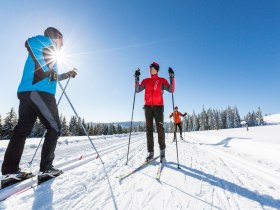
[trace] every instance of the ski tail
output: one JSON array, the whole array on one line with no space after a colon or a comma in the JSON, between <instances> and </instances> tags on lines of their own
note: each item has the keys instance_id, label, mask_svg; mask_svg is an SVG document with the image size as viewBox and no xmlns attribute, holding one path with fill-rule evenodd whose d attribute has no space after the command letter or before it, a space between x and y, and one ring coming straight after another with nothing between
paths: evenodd
<instances>
[{"instance_id":1,"label":"ski tail","mask_svg":"<svg viewBox=\"0 0 280 210\"><path fill-rule=\"evenodd\" d=\"M164 161L159 163L157 172L156 177L157 180L160 181L161 174L164 166Z\"/></svg>"},{"instance_id":2,"label":"ski tail","mask_svg":"<svg viewBox=\"0 0 280 210\"><path fill-rule=\"evenodd\" d=\"M159 158L159 156L156 157L148 161L146 161L141 164L137 167L131 171L125 174L118 176L116 177L119 178L121 180L122 180L133 174L138 171L142 169L148 165L152 162Z\"/></svg>"}]
</instances>

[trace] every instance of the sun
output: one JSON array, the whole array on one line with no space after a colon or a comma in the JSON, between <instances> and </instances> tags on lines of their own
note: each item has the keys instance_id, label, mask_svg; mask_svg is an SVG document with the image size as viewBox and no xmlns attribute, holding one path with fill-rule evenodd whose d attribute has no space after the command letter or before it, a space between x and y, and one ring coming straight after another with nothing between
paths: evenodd
<instances>
[{"instance_id":1,"label":"sun","mask_svg":"<svg viewBox=\"0 0 280 210\"><path fill-rule=\"evenodd\" d=\"M63 64L65 60L65 55L63 51L64 50L55 50L53 53L53 60L59 65Z\"/></svg>"}]
</instances>

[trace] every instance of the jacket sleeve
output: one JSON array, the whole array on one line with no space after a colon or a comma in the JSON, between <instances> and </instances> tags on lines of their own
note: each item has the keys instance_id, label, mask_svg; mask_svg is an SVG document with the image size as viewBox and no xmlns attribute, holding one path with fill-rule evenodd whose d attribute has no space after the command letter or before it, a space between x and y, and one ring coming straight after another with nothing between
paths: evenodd
<instances>
[{"instance_id":1,"label":"jacket sleeve","mask_svg":"<svg viewBox=\"0 0 280 210\"><path fill-rule=\"evenodd\" d=\"M66 79L70 77L65 73L59 74L58 74L51 70L50 72L50 76L49 76L51 79L51 81L61 81Z\"/></svg>"},{"instance_id":2,"label":"jacket sleeve","mask_svg":"<svg viewBox=\"0 0 280 210\"><path fill-rule=\"evenodd\" d=\"M140 85L139 82L139 81L136 77L135 79L135 92L138 93L142 91L146 88L146 79L144 79L141 83Z\"/></svg>"},{"instance_id":3,"label":"jacket sleeve","mask_svg":"<svg viewBox=\"0 0 280 210\"><path fill-rule=\"evenodd\" d=\"M172 112L169 117L170 119L173 115L173 112Z\"/></svg>"},{"instance_id":4,"label":"jacket sleeve","mask_svg":"<svg viewBox=\"0 0 280 210\"><path fill-rule=\"evenodd\" d=\"M175 90L175 81L174 77L172 78L170 78L170 85L166 79L163 79L163 89L171 93L173 93Z\"/></svg>"},{"instance_id":5,"label":"jacket sleeve","mask_svg":"<svg viewBox=\"0 0 280 210\"><path fill-rule=\"evenodd\" d=\"M180 114L180 116L185 117L187 114L186 113L182 114L183 113L179 112Z\"/></svg>"},{"instance_id":6,"label":"jacket sleeve","mask_svg":"<svg viewBox=\"0 0 280 210\"><path fill-rule=\"evenodd\" d=\"M59 74L57 78L58 81L64 80L69 78L69 75L65 73L61 73L63 74Z\"/></svg>"}]
</instances>

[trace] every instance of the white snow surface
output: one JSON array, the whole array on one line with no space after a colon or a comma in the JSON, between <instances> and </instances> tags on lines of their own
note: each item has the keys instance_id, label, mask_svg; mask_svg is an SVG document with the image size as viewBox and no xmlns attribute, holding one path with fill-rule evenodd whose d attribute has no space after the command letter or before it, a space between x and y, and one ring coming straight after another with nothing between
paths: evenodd
<instances>
[{"instance_id":1,"label":"white snow surface","mask_svg":"<svg viewBox=\"0 0 280 210\"><path fill-rule=\"evenodd\" d=\"M280 114L276 114L274 115L266 116L264 117L264 121L268 124L280 124L280 119L279 121L280 117Z\"/></svg>"},{"instance_id":2,"label":"white snow surface","mask_svg":"<svg viewBox=\"0 0 280 210\"><path fill-rule=\"evenodd\" d=\"M179 164L182 169L178 169L176 143L171 143L174 134L166 134L166 162L162 172L160 182L156 178L157 169L159 164L157 161L121 181L115 177L133 169L143 162L147 153L145 133L132 133L128 166L125 165L127 156L128 135L119 135L91 137L104 162L102 166L100 159L96 159L96 154L87 137L68 137L60 138L56 151L55 166L64 170L64 174L48 182L12 196L0 202L0 209L94 209L98 210L105 209L135 210L186 209L280 209L280 115L265 117L271 121L270 125L255 127L249 127L249 131L244 128L184 133L185 142L181 140L177 142L179 153ZM22 167L29 171L28 164L40 139L28 139L21 162ZM37 173L40 160L40 148L31 167L32 172ZM0 141L0 163L2 164L4 153L8 141ZM36 178L17 184L21 186L36 182ZM5 197L9 192L9 188L0 191L0 198ZM159 154L157 139L157 134L155 134L155 154Z\"/></svg>"}]
</instances>

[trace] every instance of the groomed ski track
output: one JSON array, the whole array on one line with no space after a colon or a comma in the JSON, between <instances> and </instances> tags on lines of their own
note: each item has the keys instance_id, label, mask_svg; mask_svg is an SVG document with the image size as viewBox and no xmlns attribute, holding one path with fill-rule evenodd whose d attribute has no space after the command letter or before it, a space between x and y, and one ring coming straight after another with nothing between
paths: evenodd
<instances>
[{"instance_id":1,"label":"groomed ski track","mask_svg":"<svg viewBox=\"0 0 280 210\"><path fill-rule=\"evenodd\" d=\"M57 148L55 165L65 171L63 175L42 185L12 196L0 203L0 209L127 209L228 209L280 209L280 185L276 180L280 180L280 173L276 170L272 170L263 163L256 164L256 160L246 159L243 154L237 155L226 150L230 150L230 141L227 148L217 144L223 140L216 141L212 144L206 143L209 141L207 133L196 135L192 133L185 133L185 141L178 141L180 170L177 167L176 144L170 142L174 136L170 134L166 135L166 157L167 161L161 175L160 181L156 180L158 161L153 162L148 166L123 180L119 181L116 176L142 163L146 155L146 139L145 134L141 133L132 136L128 166L125 167L128 136L123 136L118 139L112 138L101 138L94 141L105 164L104 169L100 161L96 158L96 154L84 137L83 141L62 142ZM22 160L28 161L33 150L28 149ZM38 154L34 162L33 170L37 170L40 158ZM159 154L157 136L155 133L155 155ZM36 178L32 182L36 182Z\"/></svg>"}]
</instances>

